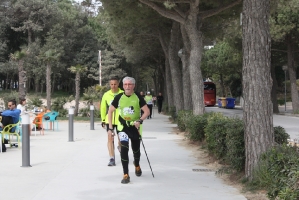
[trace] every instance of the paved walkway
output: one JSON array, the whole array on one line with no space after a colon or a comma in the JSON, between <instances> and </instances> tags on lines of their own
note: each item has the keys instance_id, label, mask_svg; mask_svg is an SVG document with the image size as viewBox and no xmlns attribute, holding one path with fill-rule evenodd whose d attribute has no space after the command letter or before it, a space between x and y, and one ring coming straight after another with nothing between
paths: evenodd
<instances>
[{"instance_id":1,"label":"paved walkway","mask_svg":"<svg viewBox=\"0 0 299 200\"><path fill-rule=\"evenodd\" d=\"M122 178L122 170L119 153L116 154L116 167L107 167L109 159L107 149L107 140L105 131L101 128L100 123L94 123L95 130L90 130L90 123L74 122L74 142L68 142L68 121L59 122L59 131L54 131L45 130L45 135L30 136L30 163L32 167L22 167L22 148L8 148L7 152L0 154L0 198L4 200L94 200L104 199L173 200L179 199L198 200L242 200L246 199L238 190L226 184L212 172L195 172L191 169L202 169L206 167L198 165L199 161L194 158L191 151L178 144L182 140L181 136L171 133L175 125L170 123L167 116L158 114L156 109L154 119L144 121L144 142L155 177L153 179L142 145L141 166L143 173L141 177L135 177L132 152L130 149L130 171L131 183L125 185L120 183Z\"/></svg>"}]
</instances>

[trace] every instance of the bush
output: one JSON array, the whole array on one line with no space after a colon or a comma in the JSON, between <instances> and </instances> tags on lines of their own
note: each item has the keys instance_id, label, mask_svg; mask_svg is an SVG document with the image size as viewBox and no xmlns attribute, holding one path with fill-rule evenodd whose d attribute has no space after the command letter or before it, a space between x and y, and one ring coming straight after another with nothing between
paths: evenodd
<instances>
[{"instance_id":1,"label":"bush","mask_svg":"<svg viewBox=\"0 0 299 200\"><path fill-rule=\"evenodd\" d=\"M91 86L89 87L84 89L83 98L85 101L86 99L88 104L93 104L93 102L99 101L105 92L109 90L104 86L103 87L101 86Z\"/></svg>"},{"instance_id":2,"label":"bush","mask_svg":"<svg viewBox=\"0 0 299 200\"><path fill-rule=\"evenodd\" d=\"M173 121L176 121L177 117L176 111L176 107L173 106L169 108L169 113Z\"/></svg>"},{"instance_id":3,"label":"bush","mask_svg":"<svg viewBox=\"0 0 299 200\"><path fill-rule=\"evenodd\" d=\"M59 116L61 117L65 117L68 113L68 111L67 110L63 108L63 106L68 100L67 98L63 97L57 97L59 98L55 98L52 103L51 108L51 110L59 112Z\"/></svg>"},{"instance_id":4,"label":"bush","mask_svg":"<svg viewBox=\"0 0 299 200\"><path fill-rule=\"evenodd\" d=\"M185 131L186 129L186 123L188 120L192 115L192 111L188 110L189 111L184 110L180 110L178 113L177 120L177 124L180 131Z\"/></svg>"},{"instance_id":5,"label":"bush","mask_svg":"<svg viewBox=\"0 0 299 200\"><path fill-rule=\"evenodd\" d=\"M85 117L90 117L90 108L83 108L79 110L80 116ZM96 109L94 111L94 118L100 118L100 111Z\"/></svg>"},{"instance_id":6,"label":"bush","mask_svg":"<svg viewBox=\"0 0 299 200\"><path fill-rule=\"evenodd\" d=\"M276 126L278 127L274 127L274 139L276 143L281 144L286 144L289 142L286 140L290 138L290 135L287 133L286 132L284 128L280 126Z\"/></svg>"},{"instance_id":7,"label":"bush","mask_svg":"<svg viewBox=\"0 0 299 200\"><path fill-rule=\"evenodd\" d=\"M168 109L168 105L164 103L162 105L162 112L164 112L164 114L168 115L169 114Z\"/></svg>"},{"instance_id":8,"label":"bush","mask_svg":"<svg viewBox=\"0 0 299 200\"><path fill-rule=\"evenodd\" d=\"M208 117L213 113L204 113L206 114L194 116L193 114L191 117L190 116L186 122L187 130L189 132L187 136L190 140L199 141L203 141L205 138L205 126L206 128L208 121Z\"/></svg>"},{"instance_id":9,"label":"bush","mask_svg":"<svg viewBox=\"0 0 299 200\"><path fill-rule=\"evenodd\" d=\"M41 107L43 105L43 101L38 97L35 97L31 98L31 99L27 101L28 107L29 110L33 110L35 106L36 107Z\"/></svg>"},{"instance_id":10,"label":"bush","mask_svg":"<svg viewBox=\"0 0 299 200\"><path fill-rule=\"evenodd\" d=\"M244 125L242 120L237 118L231 118L227 120L226 133L226 144L227 152L225 158L226 162L230 165L231 168L239 172L240 172L244 169L246 157L245 156L245 151L244 130Z\"/></svg>"},{"instance_id":11,"label":"bush","mask_svg":"<svg viewBox=\"0 0 299 200\"><path fill-rule=\"evenodd\" d=\"M206 138L207 145L209 152L216 156L217 159L224 158L225 155L227 150L226 143L226 130L228 121L228 117L224 117L222 113L214 113L208 118L208 122L206 128L204 129Z\"/></svg>"},{"instance_id":12,"label":"bush","mask_svg":"<svg viewBox=\"0 0 299 200\"><path fill-rule=\"evenodd\" d=\"M280 106L285 104L285 100L283 99L277 99L278 106L279 104Z\"/></svg>"},{"instance_id":13,"label":"bush","mask_svg":"<svg viewBox=\"0 0 299 200\"><path fill-rule=\"evenodd\" d=\"M261 155L258 165L254 171L254 175L252 183L262 188L267 189L267 194L270 199L299 199L299 173L298 169L299 163L299 155L297 151L296 147L292 147L285 145L279 145L273 148L267 152Z\"/></svg>"}]
</instances>

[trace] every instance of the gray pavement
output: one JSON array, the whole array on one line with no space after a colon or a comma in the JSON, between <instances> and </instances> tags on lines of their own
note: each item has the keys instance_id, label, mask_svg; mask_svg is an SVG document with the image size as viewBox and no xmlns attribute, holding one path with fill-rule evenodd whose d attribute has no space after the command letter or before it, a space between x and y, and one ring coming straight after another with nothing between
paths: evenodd
<instances>
[{"instance_id":1,"label":"gray pavement","mask_svg":"<svg viewBox=\"0 0 299 200\"><path fill-rule=\"evenodd\" d=\"M144 125L143 140L155 177L153 179L143 148L141 144L141 166L143 173L141 177L136 177L134 171L132 150L129 151L130 161L129 169L130 171L131 183L125 185L120 183L123 176L119 153L116 154L116 167L107 167L108 162L107 139L105 130L101 128L100 123L95 123L95 130L90 130L90 123L74 122L74 142L68 142L68 121L59 121L59 131L46 130L44 135L30 136L30 163L32 167L22 167L22 148L8 148L7 152L0 154L0 199L35 200L87 200L110 199L131 199L150 200L154 199L169 200L181 199L196 200L242 200L246 199L237 189L225 184L214 172L195 172L191 169L205 169L200 160L196 159L191 151L179 144L183 140L182 136L172 133L173 129L177 125L169 123L168 116L158 114L156 109L154 119L145 120Z\"/></svg>"}]
</instances>

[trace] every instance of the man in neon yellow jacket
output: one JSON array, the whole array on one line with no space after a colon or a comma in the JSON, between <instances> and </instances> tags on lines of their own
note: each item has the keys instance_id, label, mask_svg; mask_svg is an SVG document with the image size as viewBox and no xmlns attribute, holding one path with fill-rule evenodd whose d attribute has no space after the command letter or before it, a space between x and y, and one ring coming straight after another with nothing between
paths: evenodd
<instances>
[{"instance_id":1,"label":"man in neon yellow jacket","mask_svg":"<svg viewBox=\"0 0 299 200\"><path fill-rule=\"evenodd\" d=\"M111 104L113 100L116 95L123 92L124 91L119 88L119 83L118 78L114 77L112 77L109 82L109 84L111 89L104 94L102 98L101 105L101 111L102 127L106 129L108 136L108 141L107 145L110 158L108 165L109 166L115 166L115 161L114 142L114 135L111 134L111 132L108 132L109 124L108 117L108 113L109 107ZM119 114L117 109L113 114L112 121L113 129L117 127L117 125L119 122ZM118 148L120 151L120 143L118 139Z\"/></svg>"}]
</instances>

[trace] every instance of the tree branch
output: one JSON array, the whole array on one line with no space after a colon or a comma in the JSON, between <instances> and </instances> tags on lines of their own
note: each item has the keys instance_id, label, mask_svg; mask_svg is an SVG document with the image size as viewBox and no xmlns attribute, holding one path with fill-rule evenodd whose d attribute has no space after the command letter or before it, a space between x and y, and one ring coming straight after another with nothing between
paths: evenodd
<instances>
[{"instance_id":1,"label":"tree branch","mask_svg":"<svg viewBox=\"0 0 299 200\"><path fill-rule=\"evenodd\" d=\"M156 4L148 0L138 0L142 3L150 7L156 11L161 15L165 17L173 20L183 24L184 22L184 18L183 18L177 13L170 10L167 10L166 8L159 6Z\"/></svg>"},{"instance_id":2,"label":"tree branch","mask_svg":"<svg viewBox=\"0 0 299 200\"><path fill-rule=\"evenodd\" d=\"M236 1L232 3L225 6L210 10L201 12L199 13L202 19L204 19L215 15L225 10L235 6L243 2L241 1L243 0L236 0Z\"/></svg>"},{"instance_id":3,"label":"tree branch","mask_svg":"<svg viewBox=\"0 0 299 200\"><path fill-rule=\"evenodd\" d=\"M177 6L176 5L173 9L183 18L185 19L186 18L186 14Z\"/></svg>"},{"instance_id":4,"label":"tree branch","mask_svg":"<svg viewBox=\"0 0 299 200\"><path fill-rule=\"evenodd\" d=\"M173 3L190 3L190 0L166 0L168 1L164 0L150 0L153 2L158 2L162 3L166 2Z\"/></svg>"},{"instance_id":5,"label":"tree branch","mask_svg":"<svg viewBox=\"0 0 299 200\"><path fill-rule=\"evenodd\" d=\"M271 51L286 52L288 51L286 50L275 49L271 49Z\"/></svg>"},{"instance_id":6,"label":"tree branch","mask_svg":"<svg viewBox=\"0 0 299 200\"><path fill-rule=\"evenodd\" d=\"M162 30L158 30L158 34L159 40L163 50L165 57L169 58L168 57L168 47L167 49L168 44L167 43L163 37L163 35L161 31Z\"/></svg>"}]
</instances>

